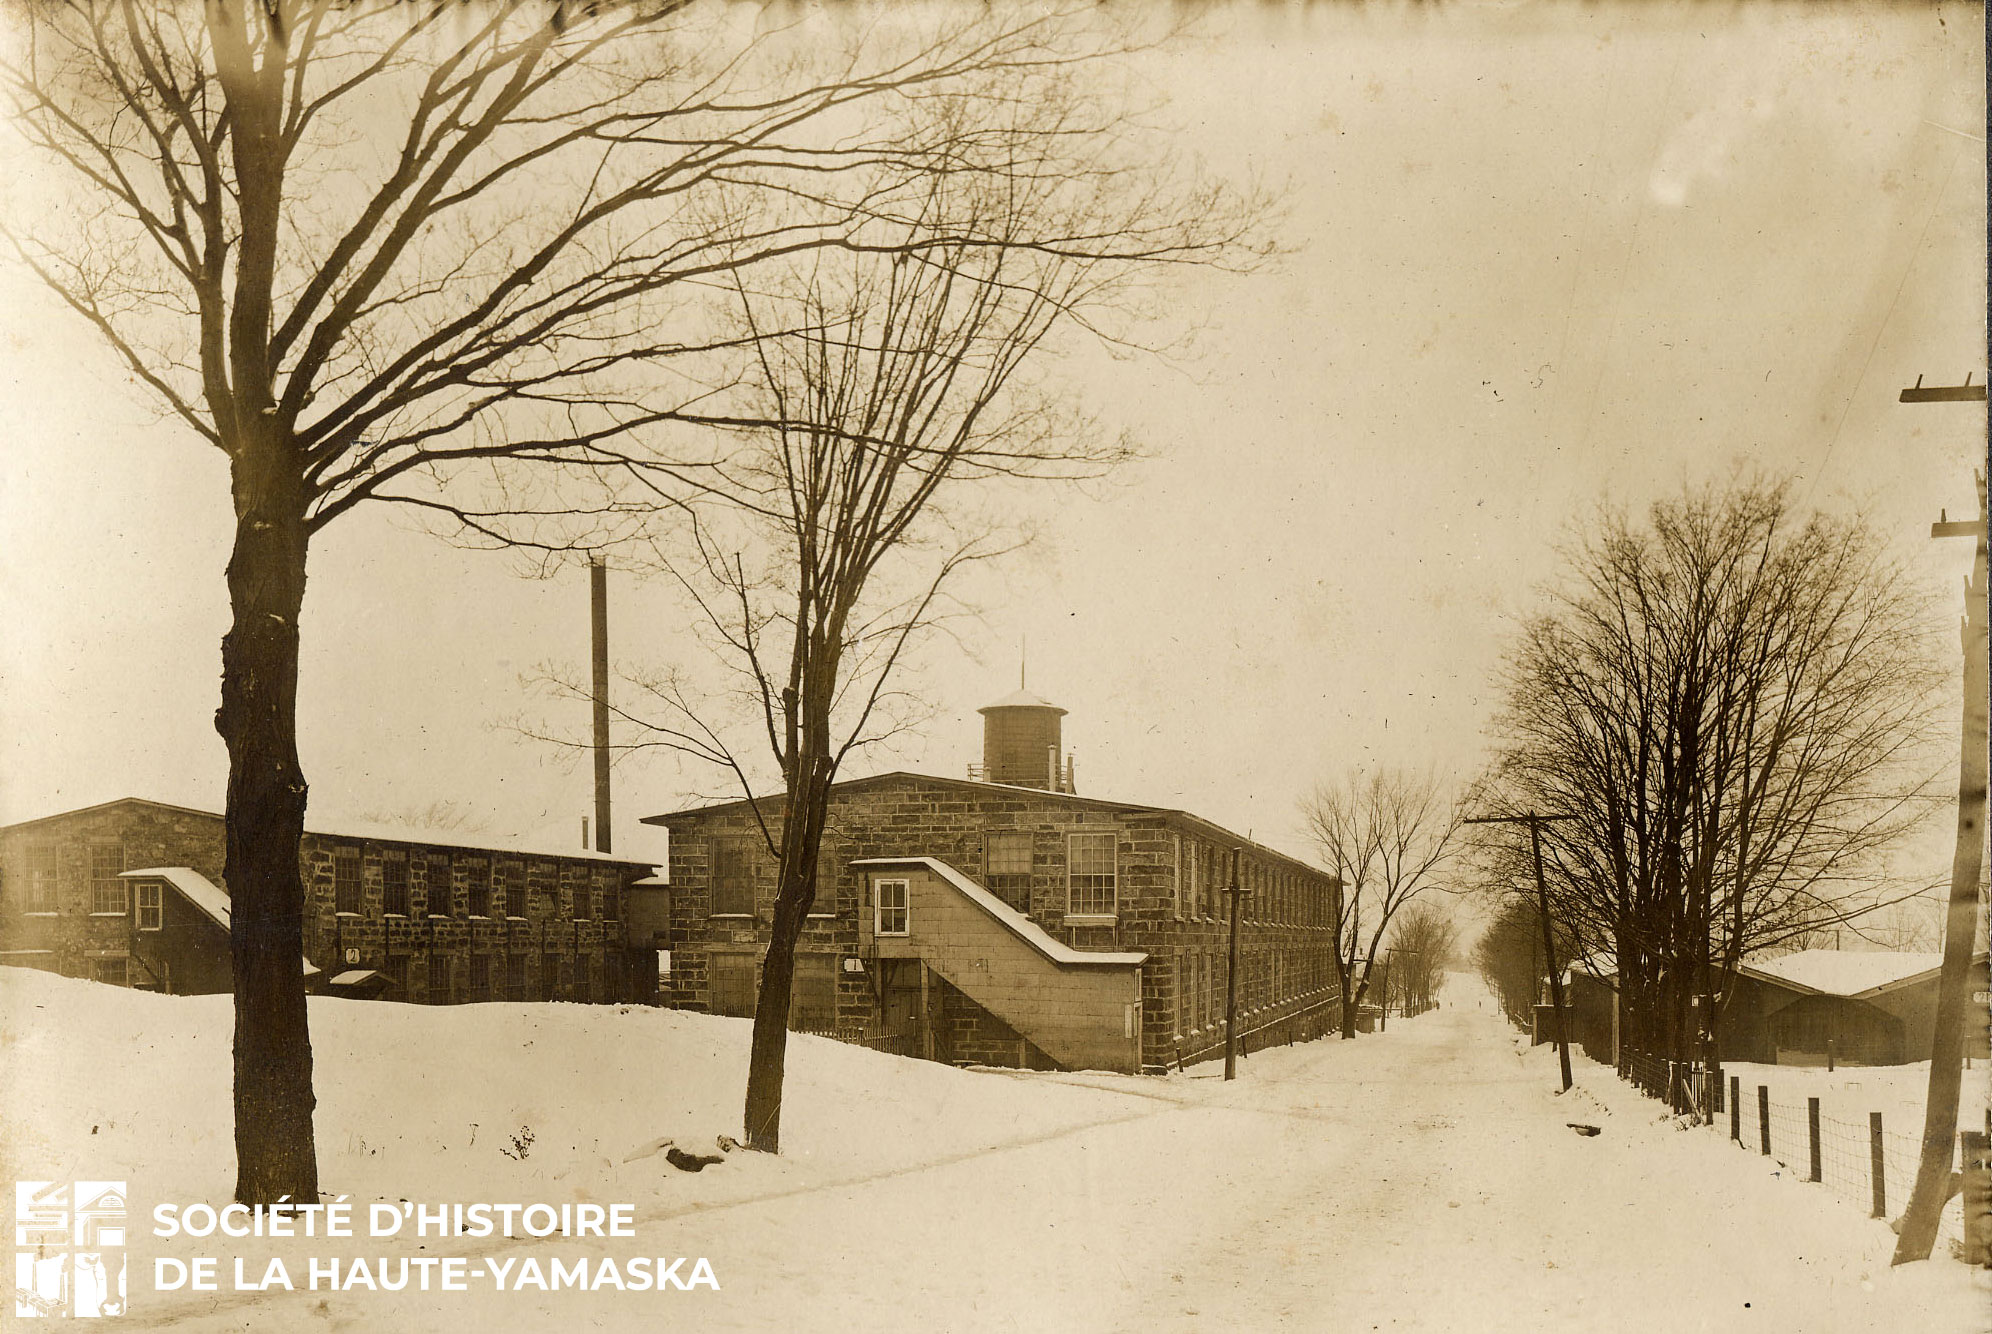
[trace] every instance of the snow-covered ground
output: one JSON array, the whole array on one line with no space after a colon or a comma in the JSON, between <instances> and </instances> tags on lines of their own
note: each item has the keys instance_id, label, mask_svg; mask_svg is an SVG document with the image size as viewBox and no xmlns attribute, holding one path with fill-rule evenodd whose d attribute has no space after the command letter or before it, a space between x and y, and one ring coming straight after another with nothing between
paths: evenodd
<instances>
[{"instance_id":1,"label":"snow-covered ground","mask_svg":"<svg viewBox=\"0 0 1992 1334\"><path fill-rule=\"evenodd\" d=\"M673 1012L553 1005L429 1008L313 1000L323 1185L352 1201L631 1203L635 1238L155 1239L153 1206L229 1196L228 999L162 997L0 969L0 1131L9 1179L127 1179L131 1185L131 1313L151 1329L640 1329L1110 1330L1963 1331L1984 1328L1985 1281L1948 1257L1891 1271L1887 1226L1706 1130L1684 1130L1602 1068L1582 1063L1578 1090L1558 1096L1552 1052L1524 1049L1484 997L1458 990L1447 1006L1350 1044L1331 1040L1254 1054L1227 1085L1214 1062L1168 1078L960 1071L811 1039L792 1039L784 1157L738 1154L694 1176L651 1151L662 1138L701 1152L737 1124L748 1024ZM493 1270L641 1256L706 1257L720 1291L497 1291ZM462 1292L308 1291L310 1258L464 1256L471 1275ZM217 1293L152 1292L153 1257L221 1256ZM232 1292L235 1257L252 1283L282 1257L298 1291Z\"/></svg>"}]
</instances>

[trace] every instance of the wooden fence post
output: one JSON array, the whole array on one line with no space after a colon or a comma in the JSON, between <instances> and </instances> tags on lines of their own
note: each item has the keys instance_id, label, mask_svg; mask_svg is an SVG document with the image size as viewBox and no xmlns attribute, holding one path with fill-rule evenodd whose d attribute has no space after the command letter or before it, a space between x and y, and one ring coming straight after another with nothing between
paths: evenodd
<instances>
[{"instance_id":1,"label":"wooden fence post","mask_svg":"<svg viewBox=\"0 0 1992 1334\"><path fill-rule=\"evenodd\" d=\"M1729 1108L1732 1140L1740 1145L1740 1077L1731 1075L1729 1086Z\"/></svg>"},{"instance_id":2,"label":"wooden fence post","mask_svg":"<svg viewBox=\"0 0 1992 1334\"><path fill-rule=\"evenodd\" d=\"M1809 1171L1808 1180L1817 1184L1822 1181L1822 1164L1820 1110L1820 1101L1817 1096L1808 1097Z\"/></svg>"},{"instance_id":3,"label":"wooden fence post","mask_svg":"<svg viewBox=\"0 0 1992 1334\"><path fill-rule=\"evenodd\" d=\"M1965 1264L1982 1267L1992 1261L1992 1143L1984 1132L1966 1131L1960 1133L1962 1215Z\"/></svg>"},{"instance_id":4,"label":"wooden fence post","mask_svg":"<svg viewBox=\"0 0 1992 1334\"><path fill-rule=\"evenodd\" d=\"M1768 1090L1767 1086L1759 1084L1758 1101L1761 1153L1765 1156L1771 1155L1771 1141Z\"/></svg>"},{"instance_id":5,"label":"wooden fence post","mask_svg":"<svg viewBox=\"0 0 1992 1334\"><path fill-rule=\"evenodd\" d=\"M1870 1167L1872 1190L1872 1218L1886 1219L1885 1161L1882 1112L1875 1111L1870 1113L1869 1121L1870 1135Z\"/></svg>"}]
</instances>

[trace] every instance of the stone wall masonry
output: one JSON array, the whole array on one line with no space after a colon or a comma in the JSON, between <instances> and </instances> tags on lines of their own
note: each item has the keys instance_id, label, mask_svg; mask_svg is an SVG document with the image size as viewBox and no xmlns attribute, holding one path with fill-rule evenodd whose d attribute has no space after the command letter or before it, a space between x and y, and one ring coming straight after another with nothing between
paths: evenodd
<instances>
[{"instance_id":1,"label":"stone wall masonry","mask_svg":"<svg viewBox=\"0 0 1992 1334\"><path fill-rule=\"evenodd\" d=\"M517 955L524 961L524 999L616 1000L624 967L620 922L626 883L649 872L649 866L554 855L528 855L442 844L308 832L300 842L299 863L304 889L305 954L329 976L350 968L373 968L406 979L402 999L444 1004L474 995L473 966L487 971L497 962L498 999L506 995L506 960ZM224 889L225 838L221 816L130 799L0 830L0 949L50 948L56 971L87 977L91 952L122 948L132 932L130 917L90 914L92 846L119 847L124 869L186 865ZM469 876L516 875L525 887L525 913L513 918L468 918ZM45 844L57 849L60 905L54 914L26 914L29 848ZM340 852L359 853L360 912L340 913L336 904L336 861ZM391 860L406 863L408 912L386 913L384 865ZM166 926L173 931L184 915L169 911Z\"/></svg>"},{"instance_id":2,"label":"stone wall masonry","mask_svg":"<svg viewBox=\"0 0 1992 1334\"><path fill-rule=\"evenodd\" d=\"M1230 874L1230 848L1206 825L1170 812L1113 809L1080 803L1058 794L902 776L840 787L834 792L819 869L818 912L805 929L805 946L862 953L872 908L850 863L865 857L933 856L980 883L985 880L984 839L992 831L1022 831L1033 836L1028 916L1054 938L1080 950L1148 952L1140 989L1143 1064L1161 1066L1185 1043L1200 1041L1220 1020L1229 935L1225 898L1215 890ZM706 948L712 944L766 946L775 872L751 810L736 805L670 817L673 974L663 996L670 1005L703 1010L707 1002ZM1253 888L1240 913L1240 1005L1267 1015L1332 982L1333 878L1295 862L1246 848L1239 860L1239 881ZM1066 864L1070 833L1108 830L1117 834L1117 910L1110 925L1068 922ZM753 839L756 912L752 919L711 917L710 856L715 838ZM876 997L847 981L840 991L840 1017L870 1033L880 1029Z\"/></svg>"}]
</instances>

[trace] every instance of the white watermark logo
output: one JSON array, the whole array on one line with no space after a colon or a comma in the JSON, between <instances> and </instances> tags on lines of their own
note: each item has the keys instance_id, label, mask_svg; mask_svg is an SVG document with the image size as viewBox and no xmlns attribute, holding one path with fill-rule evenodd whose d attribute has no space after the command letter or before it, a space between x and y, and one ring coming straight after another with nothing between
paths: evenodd
<instances>
[{"instance_id":1,"label":"white watermark logo","mask_svg":"<svg viewBox=\"0 0 1992 1334\"><path fill-rule=\"evenodd\" d=\"M120 1315L126 1313L126 1183L121 1181L16 1182L15 1231L16 1238L14 1315L25 1317L96 1317Z\"/></svg>"}]
</instances>

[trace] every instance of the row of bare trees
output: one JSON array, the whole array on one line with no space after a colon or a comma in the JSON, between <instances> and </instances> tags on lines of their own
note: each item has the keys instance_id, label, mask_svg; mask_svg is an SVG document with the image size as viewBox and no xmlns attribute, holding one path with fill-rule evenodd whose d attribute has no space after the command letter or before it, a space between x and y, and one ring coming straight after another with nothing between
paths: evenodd
<instances>
[{"instance_id":1,"label":"row of bare trees","mask_svg":"<svg viewBox=\"0 0 1992 1334\"><path fill-rule=\"evenodd\" d=\"M1373 976L1386 943L1446 921L1443 911L1406 913L1427 891L1454 889L1443 882L1461 849L1466 803L1433 775L1382 768L1369 771L1355 770L1336 781L1321 784L1302 805L1302 814L1324 865L1342 881L1336 914L1335 964L1341 999L1342 1037L1354 1037L1360 1008L1369 997ZM1416 940L1402 939L1407 950L1419 948Z\"/></svg>"},{"instance_id":2,"label":"row of bare trees","mask_svg":"<svg viewBox=\"0 0 1992 1334\"><path fill-rule=\"evenodd\" d=\"M1609 509L1567 549L1565 577L1547 593L1548 608L1525 623L1508 657L1489 803L1565 817L1542 826L1551 915L1578 951L1616 965L1622 1049L1711 1058L1715 1025L1740 959L1862 918L1924 887L1889 878L1884 853L1930 811L1933 666L1926 605L1872 530L1858 519L1804 511L1787 483L1748 478L1689 488L1654 504L1642 518ZM1485 846L1487 879L1503 886L1529 883L1526 837Z\"/></svg>"},{"instance_id":3,"label":"row of bare trees","mask_svg":"<svg viewBox=\"0 0 1992 1334\"><path fill-rule=\"evenodd\" d=\"M789 956L811 897L824 794L844 754L892 711L886 679L953 569L1002 547L983 523L940 502L956 481L1092 474L1121 454L1062 415L1029 374L1054 335L1071 330L1124 341L1145 278L1172 265L1246 261L1259 203L1176 169L1084 72L1130 47L1092 9L938 7L864 25L818 10L771 14L670 0L405 5L397 0L54 0L24 9L20 42L3 71L15 131L64 175L53 193L7 218L11 248L154 395L168 424L227 457L235 520L218 726L228 753L225 874L232 898L236 1198L259 1203L318 1195L298 861L308 790L295 739L300 621L313 539L369 502L410 506L453 534L557 557L636 540L701 599L713 635L742 668L788 812L768 829L783 870L746 1110L750 1141L776 1147ZM663 737L752 778L706 706L661 683Z\"/></svg>"}]
</instances>

